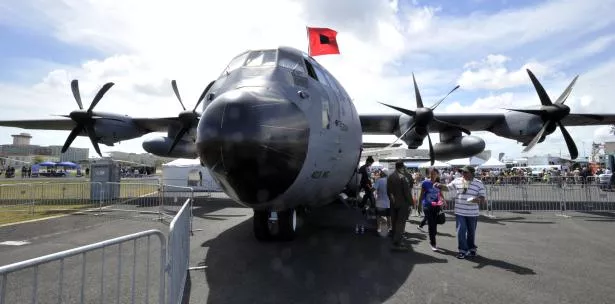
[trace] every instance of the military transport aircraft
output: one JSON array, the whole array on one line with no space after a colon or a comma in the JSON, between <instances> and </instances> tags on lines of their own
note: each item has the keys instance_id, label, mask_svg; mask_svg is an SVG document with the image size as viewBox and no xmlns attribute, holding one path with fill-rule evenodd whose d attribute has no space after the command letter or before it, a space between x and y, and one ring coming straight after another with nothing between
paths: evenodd
<instances>
[{"instance_id":1,"label":"military transport aircraft","mask_svg":"<svg viewBox=\"0 0 615 304\"><path fill-rule=\"evenodd\" d=\"M280 48L246 51L233 58L218 78L206 87L193 110L185 109L174 81L172 87L184 110L178 117L154 118L135 118L91 111L113 84L107 84L100 90L87 110L83 110L76 80L72 84L72 90L80 109L69 114L70 120L0 121L0 125L32 129L72 130L64 147L68 147L76 135L88 135L96 148L98 142L106 144L137 137L150 132L167 131L167 136L143 141L143 148L154 155L187 158L199 158L227 194L236 201L254 209L254 232L258 240L278 239L283 240L293 239L296 231L297 211L329 203L357 188L355 181L362 145L362 134L395 134L412 149L416 149L428 138L431 159L453 159L473 156L485 150L485 142L479 137L469 134L473 131L489 131L500 136L517 140L529 149L560 127L573 159L578 155L577 148L564 126L614 124L615 114L574 114L564 103L569 95L576 78L556 101L552 102L534 75L527 71L543 105L538 109L512 109L505 113L434 114L434 111L444 98L428 108L424 105L415 80L414 84L417 108L413 110L387 105L403 114L359 115L348 94L338 81L311 56L292 48ZM440 133L440 142L432 146L429 132ZM202 101L203 113L195 112Z\"/></svg>"}]
</instances>

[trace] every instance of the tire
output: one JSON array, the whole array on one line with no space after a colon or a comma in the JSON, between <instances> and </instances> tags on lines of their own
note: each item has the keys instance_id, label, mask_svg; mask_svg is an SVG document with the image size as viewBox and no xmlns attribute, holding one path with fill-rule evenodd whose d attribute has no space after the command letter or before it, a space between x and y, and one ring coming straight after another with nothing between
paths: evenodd
<instances>
[{"instance_id":1,"label":"tire","mask_svg":"<svg viewBox=\"0 0 615 304\"><path fill-rule=\"evenodd\" d=\"M254 234L256 239L260 241L270 241L272 238L269 227L269 211L262 211L254 210L253 221L253 228Z\"/></svg>"},{"instance_id":2,"label":"tire","mask_svg":"<svg viewBox=\"0 0 615 304\"><path fill-rule=\"evenodd\" d=\"M278 212L278 228L279 226L278 233L276 239L280 241L293 241L296 235L297 223L297 212L293 209L289 209L282 211Z\"/></svg>"}]
</instances>

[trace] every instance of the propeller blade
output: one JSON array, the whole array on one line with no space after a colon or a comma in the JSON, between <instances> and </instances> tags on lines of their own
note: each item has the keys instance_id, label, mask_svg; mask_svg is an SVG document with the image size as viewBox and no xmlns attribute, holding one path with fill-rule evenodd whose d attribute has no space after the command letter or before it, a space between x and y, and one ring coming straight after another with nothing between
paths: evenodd
<instances>
[{"instance_id":1,"label":"propeller blade","mask_svg":"<svg viewBox=\"0 0 615 304\"><path fill-rule=\"evenodd\" d=\"M181 98L177 87L176 80L172 80L171 82L172 88L183 109L183 110L187 110L186 109L183 103Z\"/></svg>"},{"instance_id":2,"label":"propeller blade","mask_svg":"<svg viewBox=\"0 0 615 304\"><path fill-rule=\"evenodd\" d=\"M84 127L91 142L94 148L98 155L102 157L102 155L98 144L96 140L96 136L95 131L93 125L89 125L85 124Z\"/></svg>"},{"instance_id":3,"label":"propeller blade","mask_svg":"<svg viewBox=\"0 0 615 304\"><path fill-rule=\"evenodd\" d=\"M66 152L74 140L79 134L82 130L83 129L83 125L79 124L74 127L69 135L66 140L61 150L62 153Z\"/></svg>"},{"instance_id":4,"label":"propeller blade","mask_svg":"<svg viewBox=\"0 0 615 304\"><path fill-rule=\"evenodd\" d=\"M417 108L421 108L424 107L420 93L415 79L414 73L412 73L414 87L416 100L417 106Z\"/></svg>"},{"instance_id":5,"label":"propeller blade","mask_svg":"<svg viewBox=\"0 0 615 304\"><path fill-rule=\"evenodd\" d=\"M392 143L384 148L382 149L388 149L395 145L395 143L405 136L409 131L415 127L415 123L414 123L403 133Z\"/></svg>"},{"instance_id":6,"label":"propeller blade","mask_svg":"<svg viewBox=\"0 0 615 304\"><path fill-rule=\"evenodd\" d=\"M71 89L74 97L78 105L81 110L83 109L82 101L81 100L79 88L78 84L78 80L75 79L71 81Z\"/></svg>"},{"instance_id":7,"label":"propeller blade","mask_svg":"<svg viewBox=\"0 0 615 304\"><path fill-rule=\"evenodd\" d=\"M523 152L527 152L533 148L541 138L548 127L548 126L553 122L549 120L544 123L542 128L541 129L528 145L526 147L523 151Z\"/></svg>"},{"instance_id":8,"label":"propeller blade","mask_svg":"<svg viewBox=\"0 0 615 304\"><path fill-rule=\"evenodd\" d=\"M513 111L517 112L528 113L526 114L540 115L538 116L545 114L545 110L539 109L510 109L506 108L505 110Z\"/></svg>"},{"instance_id":9,"label":"propeller blade","mask_svg":"<svg viewBox=\"0 0 615 304\"><path fill-rule=\"evenodd\" d=\"M460 87L458 84L456 87L452 89L452 90L436 103L430 108L433 110L435 110L440 104L441 103L452 93Z\"/></svg>"},{"instance_id":10,"label":"propeller blade","mask_svg":"<svg viewBox=\"0 0 615 304\"><path fill-rule=\"evenodd\" d=\"M578 150L574 141L564 126L559 120L557 123L562 133L568 148L570 155L571 159L576 159L578 156Z\"/></svg>"},{"instance_id":11,"label":"propeller blade","mask_svg":"<svg viewBox=\"0 0 615 304\"><path fill-rule=\"evenodd\" d=\"M169 154L173 151L174 148L188 131L189 131L190 128L188 127L183 127L178 133L174 139L174 140L171 146L168 151L168 155Z\"/></svg>"},{"instance_id":12,"label":"propeller blade","mask_svg":"<svg viewBox=\"0 0 615 304\"><path fill-rule=\"evenodd\" d=\"M555 104L564 104L564 103L569 96L573 87L577 80L579 76L578 74L572 81L569 85L559 97L555 102Z\"/></svg>"},{"instance_id":13,"label":"propeller blade","mask_svg":"<svg viewBox=\"0 0 615 304\"><path fill-rule=\"evenodd\" d=\"M428 132L427 135L429 146L429 153L431 165L433 166L435 161L435 153L433 148L432 141Z\"/></svg>"},{"instance_id":14,"label":"propeller blade","mask_svg":"<svg viewBox=\"0 0 615 304\"><path fill-rule=\"evenodd\" d=\"M203 100L210 89L213 85L215 81L211 81L204 90L200 96L193 110L193 112L195 112L199 105Z\"/></svg>"},{"instance_id":15,"label":"propeller blade","mask_svg":"<svg viewBox=\"0 0 615 304\"><path fill-rule=\"evenodd\" d=\"M541 102L541 104L547 106L552 104L550 97L549 97L544 88L532 72L528 69L526 69L527 72L535 88Z\"/></svg>"},{"instance_id":16,"label":"propeller blade","mask_svg":"<svg viewBox=\"0 0 615 304\"><path fill-rule=\"evenodd\" d=\"M469 130L459 125L440 120L434 117L433 120L441 124L443 124L449 127L461 130L464 133L468 135L472 134L471 133Z\"/></svg>"},{"instance_id":17,"label":"propeller blade","mask_svg":"<svg viewBox=\"0 0 615 304\"><path fill-rule=\"evenodd\" d=\"M379 103L381 104L396 110L412 117L414 117L416 113L415 111L410 110L394 106L380 102Z\"/></svg>"},{"instance_id":18,"label":"propeller blade","mask_svg":"<svg viewBox=\"0 0 615 304\"><path fill-rule=\"evenodd\" d=\"M89 113L91 113L94 107L95 107L105 94L114 84L113 82L108 82L110 83L106 83L98 92L94 98L90 106L87 111Z\"/></svg>"}]
</instances>

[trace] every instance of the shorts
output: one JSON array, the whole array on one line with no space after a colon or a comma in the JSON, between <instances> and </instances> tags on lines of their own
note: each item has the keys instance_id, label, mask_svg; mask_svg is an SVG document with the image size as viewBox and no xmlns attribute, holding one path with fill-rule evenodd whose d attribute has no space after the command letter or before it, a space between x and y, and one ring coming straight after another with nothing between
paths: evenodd
<instances>
[{"instance_id":1,"label":"shorts","mask_svg":"<svg viewBox=\"0 0 615 304\"><path fill-rule=\"evenodd\" d=\"M377 216L386 216L386 217L390 216L390 208L382 208L378 207L377 206L376 211Z\"/></svg>"}]
</instances>

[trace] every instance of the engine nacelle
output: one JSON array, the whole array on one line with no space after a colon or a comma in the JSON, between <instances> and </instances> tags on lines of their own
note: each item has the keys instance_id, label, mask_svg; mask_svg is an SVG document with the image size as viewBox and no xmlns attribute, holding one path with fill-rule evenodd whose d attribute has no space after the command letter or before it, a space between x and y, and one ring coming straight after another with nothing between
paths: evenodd
<instances>
[{"instance_id":1,"label":"engine nacelle","mask_svg":"<svg viewBox=\"0 0 615 304\"><path fill-rule=\"evenodd\" d=\"M436 159L441 160L447 160L472 157L484 151L485 147L485 143L482 138L475 136L461 136L453 138L446 141L434 144L434 151Z\"/></svg>"},{"instance_id":2,"label":"engine nacelle","mask_svg":"<svg viewBox=\"0 0 615 304\"><path fill-rule=\"evenodd\" d=\"M104 144L108 146L113 146L117 142L121 141L128 140L140 137L144 134L147 133L140 129L136 126L130 123L123 121L118 121L107 119L99 119L94 126L95 132L97 137L100 144Z\"/></svg>"},{"instance_id":3,"label":"engine nacelle","mask_svg":"<svg viewBox=\"0 0 615 304\"><path fill-rule=\"evenodd\" d=\"M163 157L185 158L192 159L197 158L197 153L195 144L191 142L182 140L174 147L173 151L169 154L168 152L173 142L174 138L164 137L157 137L143 141L142 146L144 150L155 155Z\"/></svg>"}]
</instances>

